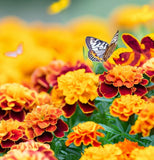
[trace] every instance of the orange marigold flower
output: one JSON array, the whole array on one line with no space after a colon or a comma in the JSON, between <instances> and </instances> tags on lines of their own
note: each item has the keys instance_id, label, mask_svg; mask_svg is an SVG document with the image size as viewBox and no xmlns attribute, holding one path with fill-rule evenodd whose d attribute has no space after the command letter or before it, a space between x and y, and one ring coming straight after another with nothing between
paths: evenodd
<instances>
[{"instance_id":1,"label":"orange marigold flower","mask_svg":"<svg viewBox=\"0 0 154 160\"><path fill-rule=\"evenodd\" d=\"M30 111L35 107L37 106L37 93L33 90L31 90L19 84L15 83L7 83L9 84L5 84L1 86L0 87L0 120L3 119L7 120L7 119L11 118L15 120L15 119L19 121L23 121L26 113L29 111Z\"/></svg>"},{"instance_id":2,"label":"orange marigold flower","mask_svg":"<svg viewBox=\"0 0 154 160\"><path fill-rule=\"evenodd\" d=\"M122 96L119 98L114 99L114 100L111 106L110 107L110 111L111 115L116 116L114 117L119 117L120 120L124 121L128 121L129 117L134 114L139 114L142 109L143 109L143 105L142 104L146 103L145 100L141 99L141 97L136 95L124 95L126 96Z\"/></svg>"},{"instance_id":3,"label":"orange marigold flower","mask_svg":"<svg viewBox=\"0 0 154 160\"><path fill-rule=\"evenodd\" d=\"M15 120L15 121L11 119L10 119L6 121L5 120L1 120L0 127L0 152L4 152L9 149L15 144L17 144L24 141L27 141L27 137L25 135L25 126L24 122L20 122Z\"/></svg>"},{"instance_id":4,"label":"orange marigold flower","mask_svg":"<svg viewBox=\"0 0 154 160\"><path fill-rule=\"evenodd\" d=\"M125 160L130 159L131 154L133 150L137 148L140 149L144 149L144 147L140 146L139 146L137 142L132 142L126 139L122 142L118 142L117 144L114 144L121 149L122 153L118 156L118 160Z\"/></svg>"},{"instance_id":5,"label":"orange marigold flower","mask_svg":"<svg viewBox=\"0 0 154 160\"><path fill-rule=\"evenodd\" d=\"M105 130L104 129L101 125L100 125L96 123L91 121L86 121L88 122L80 123L76 126L72 128L74 132L71 132L68 136L67 135L68 139L65 143L66 146L69 146L72 142L73 144L73 141L76 146L80 146L83 141L83 144L87 146L87 145L91 144L93 146L100 146L101 144L101 143L97 141L97 136L105 137L104 136L104 134L100 132L96 131L99 129Z\"/></svg>"},{"instance_id":6,"label":"orange marigold flower","mask_svg":"<svg viewBox=\"0 0 154 160\"><path fill-rule=\"evenodd\" d=\"M89 147L84 150L84 155L83 153L80 159L81 160L118 160L118 156L122 154L122 152L120 148L115 145L111 144L105 144L107 145L96 147Z\"/></svg>"},{"instance_id":7,"label":"orange marigold flower","mask_svg":"<svg viewBox=\"0 0 154 160\"><path fill-rule=\"evenodd\" d=\"M95 108L93 101L97 96L97 92L98 76L93 73L87 73L86 74L85 69L81 69L77 70L68 72L64 75L62 75L59 77L58 78L58 87L61 91L64 97L66 105L62 108L64 112L64 116L67 117L68 117L72 116L75 112L76 108L76 104L78 103L81 109L85 114L89 114L93 112Z\"/></svg>"},{"instance_id":8,"label":"orange marigold flower","mask_svg":"<svg viewBox=\"0 0 154 160\"><path fill-rule=\"evenodd\" d=\"M46 105L39 106L36 108L34 108L32 112L27 114L25 118L26 128L26 134L29 139L34 139L35 141L42 142L51 142L53 138L53 132L56 137L62 137L64 136L64 132L68 131L68 127L66 123L60 119L59 118L62 114L62 110L57 108L55 108L51 105L46 104Z\"/></svg>"},{"instance_id":9,"label":"orange marigold flower","mask_svg":"<svg viewBox=\"0 0 154 160\"><path fill-rule=\"evenodd\" d=\"M143 148L145 149L139 149L137 148L133 150L130 157L131 157L131 160L153 160L154 154L154 146L149 146L147 147Z\"/></svg>"},{"instance_id":10,"label":"orange marigold flower","mask_svg":"<svg viewBox=\"0 0 154 160\"><path fill-rule=\"evenodd\" d=\"M50 145L49 144L45 144L37 142L36 142L33 140L28 140L30 141L19 143L18 145L14 145L11 147L11 151L7 153L11 154L9 153L13 151L14 153L14 150L23 152L28 151L36 151L32 153L38 152L40 152L45 155L46 155L46 158L50 158L50 160L56 160L55 156L54 158L54 154L53 150L50 149Z\"/></svg>"},{"instance_id":11,"label":"orange marigold flower","mask_svg":"<svg viewBox=\"0 0 154 160\"><path fill-rule=\"evenodd\" d=\"M127 65L128 66L124 66L118 65L112 69L107 72L104 72L101 76L100 74L99 80L100 84L97 90L99 95L99 96L103 96L106 98L111 98L117 95L118 93L118 91L121 95L134 94L141 96L142 96L147 93L147 90L144 85L148 84L148 80L144 79L143 76L142 69L140 68L135 67Z\"/></svg>"},{"instance_id":12,"label":"orange marigold flower","mask_svg":"<svg viewBox=\"0 0 154 160\"><path fill-rule=\"evenodd\" d=\"M145 63L144 63L142 67L144 70L146 74L146 75L150 77L152 82L154 82L154 57L150 59Z\"/></svg>"},{"instance_id":13,"label":"orange marigold flower","mask_svg":"<svg viewBox=\"0 0 154 160\"><path fill-rule=\"evenodd\" d=\"M138 67L143 65L146 61L153 57L154 57L154 33L149 34L143 37L141 41L141 43L133 36L131 34L125 33L122 35L122 39L125 45L129 47L127 48L118 48L112 55L109 59L108 62L106 62L104 66L109 69L110 65L107 63L124 65L138 66Z\"/></svg>"},{"instance_id":14,"label":"orange marigold flower","mask_svg":"<svg viewBox=\"0 0 154 160\"><path fill-rule=\"evenodd\" d=\"M142 133L143 136L146 137L144 136L149 136L150 132L154 127L154 103L150 102L149 103L143 104L144 109L140 112L139 116L135 123L136 124L132 126L131 129L130 134Z\"/></svg>"}]
</instances>

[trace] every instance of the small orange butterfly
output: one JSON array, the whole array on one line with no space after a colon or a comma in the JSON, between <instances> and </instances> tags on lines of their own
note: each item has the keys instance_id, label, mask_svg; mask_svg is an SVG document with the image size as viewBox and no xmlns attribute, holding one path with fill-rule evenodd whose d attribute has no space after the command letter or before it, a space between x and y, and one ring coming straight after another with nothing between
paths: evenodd
<instances>
[{"instance_id":1,"label":"small orange butterfly","mask_svg":"<svg viewBox=\"0 0 154 160\"><path fill-rule=\"evenodd\" d=\"M88 52L88 56L90 60L94 61L103 62L103 61L107 61L107 60L112 54L116 47L118 39L119 33L119 31L117 31L112 39L111 43L109 44L106 42L93 37L86 37L86 43L89 50Z\"/></svg>"}]
</instances>

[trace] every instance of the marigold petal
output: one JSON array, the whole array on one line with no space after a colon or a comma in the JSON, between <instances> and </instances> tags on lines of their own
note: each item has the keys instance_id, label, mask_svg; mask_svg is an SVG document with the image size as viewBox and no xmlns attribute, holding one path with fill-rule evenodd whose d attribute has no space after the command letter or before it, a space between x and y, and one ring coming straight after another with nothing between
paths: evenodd
<instances>
[{"instance_id":1,"label":"marigold petal","mask_svg":"<svg viewBox=\"0 0 154 160\"><path fill-rule=\"evenodd\" d=\"M137 85L133 86L136 88L136 91L133 93L139 96L143 96L144 95L148 92L146 87L145 87L141 85Z\"/></svg>"},{"instance_id":2,"label":"marigold petal","mask_svg":"<svg viewBox=\"0 0 154 160\"><path fill-rule=\"evenodd\" d=\"M62 109L64 112L64 116L67 118L71 117L75 112L76 108L76 103L72 105L66 104Z\"/></svg>"},{"instance_id":3,"label":"marigold petal","mask_svg":"<svg viewBox=\"0 0 154 160\"><path fill-rule=\"evenodd\" d=\"M24 120L26 114L23 110L19 112L10 111L12 112L10 112L10 117L15 120L17 120L21 122Z\"/></svg>"},{"instance_id":4,"label":"marigold petal","mask_svg":"<svg viewBox=\"0 0 154 160\"><path fill-rule=\"evenodd\" d=\"M48 132L44 132L44 133L36 138L38 142L43 142L41 143L47 142L51 142L53 138L53 137L52 133Z\"/></svg>"},{"instance_id":5,"label":"marigold petal","mask_svg":"<svg viewBox=\"0 0 154 160\"><path fill-rule=\"evenodd\" d=\"M78 138L77 137L74 141L74 143L76 146L80 146L82 141L82 137Z\"/></svg>"},{"instance_id":6,"label":"marigold petal","mask_svg":"<svg viewBox=\"0 0 154 160\"><path fill-rule=\"evenodd\" d=\"M148 84L150 82L146 79L141 79L143 80L139 83L144 86Z\"/></svg>"},{"instance_id":7,"label":"marigold petal","mask_svg":"<svg viewBox=\"0 0 154 160\"><path fill-rule=\"evenodd\" d=\"M141 40L141 44L144 44L145 49L144 50L145 52L151 50L150 49L150 48L154 48L154 42L150 37L146 36L142 38L144 39ZM148 56L148 54L145 55L149 58L148 59L152 56ZM149 52L147 52L147 53L148 53Z\"/></svg>"},{"instance_id":8,"label":"marigold petal","mask_svg":"<svg viewBox=\"0 0 154 160\"><path fill-rule=\"evenodd\" d=\"M132 92L131 88L128 88L124 86L117 88L119 89L119 93L122 95L132 94Z\"/></svg>"},{"instance_id":9,"label":"marigold petal","mask_svg":"<svg viewBox=\"0 0 154 160\"><path fill-rule=\"evenodd\" d=\"M4 148L10 148L13 144L14 146L15 142L11 140L7 139L9 140L3 141L1 142L1 146Z\"/></svg>"},{"instance_id":10,"label":"marigold petal","mask_svg":"<svg viewBox=\"0 0 154 160\"><path fill-rule=\"evenodd\" d=\"M93 140L92 144L94 147L98 147L102 144L96 140Z\"/></svg>"},{"instance_id":11,"label":"marigold petal","mask_svg":"<svg viewBox=\"0 0 154 160\"><path fill-rule=\"evenodd\" d=\"M92 113L96 108L96 107L87 103L88 104L84 104L79 101L78 102L79 106L83 113L87 114L88 113Z\"/></svg>"},{"instance_id":12,"label":"marigold petal","mask_svg":"<svg viewBox=\"0 0 154 160\"><path fill-rule=\"evenodd\" d=\"M117 88L112 85L108 85L104 83L101 83L100 87L100 91L105 98L111 98L117 95L118 93L118 88Z\"/></svg>"}]
</instances>

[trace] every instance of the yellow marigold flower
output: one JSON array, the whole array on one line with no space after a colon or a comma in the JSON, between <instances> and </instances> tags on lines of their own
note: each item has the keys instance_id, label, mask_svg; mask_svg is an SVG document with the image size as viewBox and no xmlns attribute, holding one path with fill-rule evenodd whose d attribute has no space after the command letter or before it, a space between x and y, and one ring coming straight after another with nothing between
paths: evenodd
<instances>
[{"instance_id":1,"label":"yellow marigold flower","mask_svg":"<svg viewBox=\"0 0 154 160\"><path fill-rule=\"evenodd\" d=\"M49 8L48 11L49 14L56 14L67 8L70 4L70 0L59 0L59 1L52 3Z\"/></svg>"},{"instance_id":2,"label":"yellow marigold flower","mask_svg":"<svg viewBox=\"0 0 154 160\"><path fill-rule=\"evenodd\" d=\"M0 99L1 119L6 119L4 120L11 118L15 119L19 121L23 121L26 113L29 111L30 111L35 107L36 107L38 102L37 99L37 93L33 90L31 90L19 84L15 83L6 83L8 84L1 85L0 88Z\"/></svg>"},{"instance_id":3,"label":"yellow marigold flower","mask_svg":"<svg viewBox=\"0 0 154 160\"><path fill-rule=\"evenodd\" d=\"M122 155L122 152L120 148L115 145L109 144L105 144L107 145L96 147L90 147L85 149L84 152L81 157L80 160L118 160L118 157L121 153Z\"/></svg>"},{"instance_id":4,"label":"yellow marigold flower","mask_svg":"<svg viewBox=\"0 0 154 160\"><path fill-rule=\"evenodd\" d=\"M130 156L132 160L153 160L154 156L154 146L149 146L147 147L143 148L145 149L139 149L137 148L132 151L131 156Z\"/></svg>"},{"instance_id":5,"label":"yellow marigold flower","mask_svg":"<svg viewBox=\"0 0 154 160\"><path fill-rule=\"evenodd\" d=\"M138 119L136 120L135 125L134 124L131 128L130 134L142 133L143 136L146 137L144 136L148 136L150 135L150 131L154 128L154 103L150 102L149 103L143 104L143 108L139 115Z\"/></svg>"},{"instance_id":6,"label":"yellow marigold flower","mask_svg":"<svg viewBox=\"0 0 154 160\"><path fill-rule=\"evenodd\" d=\"M62 76L58 77L58 87L62 92L65 97L65 101L66 103L71 105L78 101L78 100L82 103L88 103L89 100L93 101L97 96L97 92L98 76L93 73L85 73L85 71L84 69L80 69L75 71L66 73L65 75L60 75Z\"/></svg>"},{"instance_id":7,"label":"yellow marigold flower","mask_svg":"<svg viewBox=\"0 0 154 160\"><path fill-rule=\"evenodd\" d=\"M6 121L4 120L2 120L0 124L0 152L4 152L9 149L12 145L17 144L20 142L26 141L27 139L27 137L25 135L25 126L24 122L20 122L15 120L15 121L11 119L10 119Z\"/></svg>"},{"instance_id":8,"label":"yellow marigold flower","mask_svg":"<svg viewBox=\"0 0 154 160\"><path fill-rule=\"evenodd\" d=\"M55 108L51 105L45 104L47 105L38 106L30 113L27 114L25 118L26 128L26 134L29 139L34 139L39 142L51 142L53 138L53 132L56 137L62 137L64 136L64 132L68 131L68 127L66 123L62 120L59 118L63 113L61 109L57 108Z\"/></svg>"},{"instance_id":9,"label":"yellow marigold flower","mask_svg":"<svg viewBox=\"0 0 154 160\"><path fill-rule=\"evenodd\" d=\"M143 146L139 146L137 142L132 142L126 139L122 142L118 142L117 144L114 144L121 149L122 153L118 156L118 160L127 160L128 159L129 160L132 152L133 151L137 148L140 149L144 149L144 147Z\"/></svg>"},{"instance_id":10,"label":"yellow marigold flower","mask_svg":"<svg viewBox=\"0 0 154 160\"><path fill-rule=\"evenodd\" d=\"M140 112L143 108L143 104L146 103L145 100L141 99L141 97L136 95L126 95L124 96L119 97L121 98L117 98L115 99L110 107L110 111L111 115L116 116L114 117L119 117L120 120L124 121L128 121L129 117L134 114L139 114Z\"/></svg>"},{"instance_id":11,"label":"yellow marigold flower","mask_svg":"<svg viewBox=\"0 0 154 160\"><path fill-rule=\"evenodd\" d=\"M146 24L153 21L154 19L154 11L152 6L148 5L145 5L141 6L123 6L119 8L118 8L112 13L111 20L112 22L116 27L125 29L132 28L138 25L145 24Z\"/></svg>"},{"instance_id":12,"label":"yellow marigold flower","mask_svg":"<svg viewBox=\"0 0 154 160\"><path fill-rule=\"evenodd\" d=\"M76 146L80 146L82 142L84 145L88 145L90 144L94 146L100 146L101 143L97 141L97 136L105 137L104 136L104 134L100 132L96 131L99 129L105 130L104 129L101 125L100 125L96 123L91 121L86 121L88 122L80 123L76 126L72 128L74 132L71 132L68 136L67 135L68 139L65 143L67 147L68 146L72 143L73 143L73 141Z\"/></svg>"}]
</instances>

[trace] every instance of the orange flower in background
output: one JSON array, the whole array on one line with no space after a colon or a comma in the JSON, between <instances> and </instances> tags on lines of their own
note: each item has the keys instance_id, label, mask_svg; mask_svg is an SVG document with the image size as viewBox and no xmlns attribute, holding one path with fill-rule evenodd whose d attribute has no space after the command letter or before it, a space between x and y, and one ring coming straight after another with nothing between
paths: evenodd
<instances>
[{"instance_id":1,"label":"orange flower in background","mask_svg":"<svg viewBox=\"0 0 154 160\"><path fill-rule=\"evenodd\" d=\"M76 108L76 104L78 103L80 108L84 114L91 114L95 109L94 102L93 102L94 100L97 96L97 90L98 80L98 76L93 73L87 73L86 74L85 69L80 69L78 70L68 72L64 75L62 75L59 77L58 78L58 91L59 89L62 93L66 104L62 109L64 112L64 116L67 117L71 117L75 112Z\"/></svg>"},{"instance_id":2,"label":"orange flower in background","mask_svg":"<svg viewBox=\"0 0 154 160\"><path fill-rule=\"evenodd\" d=\"M7 120L8 121L1 120L0 127L0 151L1 153L6 151L10 149L13 145L18 144L21 142L27 141L27 137L25 135L25 126L24 122L15 121L11 119Z\"/></svg>"},{"instance_id":3,"label":"orange flower in background","mask_svg":"<svg viewBox=\"0 0 154 160\"><path fill-rule=\"evenodd\" d=\"M0 119L4 119L6 120L10 118L15 119L19 121L23 121L26 113L30 111L35 107L36 107L38 102L37 99L37 93L33 90L31 90L19 84L15 83L6 83L8 84L1 85L0 88Z\"/></svg>"},{"instance_id":4,"label":"orange flower in background","mask_svg":"<svg viewBox=\"0 0 154 160\"><path fill-rule=\"evenodd\" d=\"M110 111L111 115L116 116L114 117L119 117L120 120L124 121L128 121L129 117L134 114L139 114L140 112L143 108L143 104L146 103L145 100L141 99L141 97L136 95L124 95L126 96L122 96L119 98L114 99L114 100L110 107Z\"/></svg>"},{"instance_id":5,"label":"orange flower in background","mask_svg":"<svg viewBox=\"0 0 154 160\"><path fill-rule=\"evenodd\" d=\"M144 108L140 113L138 117L138 118L135 123L131 128L130 134L133 134L142 133L143 136L146 137L144 136L148 136L150 135L150 131L154 128L154 103L150 102L148 103L143 105Z\"/></svg>"},{"instance_id":6,"label":"orange flower in background","mask_svg":"<svg viewBox=\"0 0 154 160\"><path fill-rule=\"evenodd\" d=\"M125 33L122 35L122 39L124 43L127 47L128 48L118 48L112 55L109 59L104 65L107 69L110 69L110 65L113 64L113 65L117 64L124 65L138 66L138 67L143 65L146 61L153 57L154 57L154 33L149 34L143 37L141 41L141 43L133 36L131 34Z\"/></svg>"},{"instance_id":7,"label":"orange flower in background","mask_svg":"<svg viewBox=\"0 0 154 160\"><path fill-rule=\"evenodd\" d=\"M122 142L119 142L115 144L115 145L121 149L122 153L118 156L118 160L125 160L130 159L131 154L135 149L139 149L143 151L144 147L143 146L139 146L137 142L132 142L126 139Z\"/></svg>"},{"instance_id":8,"label":"orange flower in background","mask_svg":"<svg viewBox=\"0 0 154 160\"><path fill-rule=\"evenodd\" d=\"M145 5L141 6L129 5L131 6L126 5L128 6L123 6L118 8L112 13L111 18L111 23L113 23L112 25L117 27L121 29L131 29L136 27L140 25L153 24L154 17L154 13L153 6L151 5Z\"/></svg>"},{"instance_id":9,"label":"orange flower in background","mask_svg":"<svg viewBox=\"0 0 154 160\"><path fill-rule=\"evenodd\" d=\"M62 110L57 108L55 108L51 105L46 105L39 106L32 111L32 112L27 114L25 118L26 128L26 134L29 139L34 139L35 141L42 142L51 142L53 138L53 134L57 137L62 137L64 136L64 132L68 131L68 127L66 123L62 120L59 118L62 114Z\"/></svg>"},{"instance_id":10,"label":"orange flower in background","mask_svg":"<svg viewBox=\"0 0 154 160\"><path fill-rule=\"evenodd\" d=\"M99 76L99 82L100 84L97 90L100 97L104 96L106 98L111 98L117 95L119 91L120 95L135 94L139 96L142 96L147 93L147 88L146 90L145 86L148 82L148 80L143 78L143 72L141 68L134 67L129 65L125 66L117 65L112 69L106 72Z\"/></svg>"},{"instance_id":11,"label":"orange flower in background","mask_svg":"<svg viewBox=\"0 0 154 160\"><path fill-rule=\"evenodd\" d=\"M41 106L39 105L49 104L49 106L52 102L51 101L51 97L48 93L44 92L40 92L37 97L38 99L38 105Z\"/></svg>"},{"instance_id":12,"label":"orange flower in background","mask_svg":"<svg viewBox=\"0 0 154 160\"><path fill-rule=\"evenodd\" d=\"M99 129L105 130L104 129L101 125L100 125L92 121L86 121L88 122L80 123L76 126L72 128L74 132L71 132L68 136L67 135L68 139L65 143L66 146L69 146L72 142L73 144L73 141L76 146L80 146L81 144L82 143L87 146L87 145L91 144L93 146L100 146L101 144L101 143L97 141L97 136L105 137L104 136L104 134L100 132L96 131Z\"/></svg>"},{"instance_id":13,"label":"orange flower in background","mask_svg":"<svg viewBox=\"0 0 154 160\"><path fill-rule=\"evenodd\" d=\"M81 157L80 160L118 160L118 156L122 154L122 152L120 148L115 145L111 144L105 144L105 145L97 147L91 147L85 148L84 152Z\"/></svg>"},{"instance_id":14,"label":"orange flower in background","mask_svg":"<svg viewBox=\"0 0 154 160\"><path fill-rule=\"evenodd\" d=\"M48 9L48 13L51 14L56 14L62 11L67 8L70 4L70 0L59 0L59 1L52 3Z\"/></svg>"},{"instance_id":15,"label":"orange flower in background","mask_svg":"<svg viewBox=\"0 0 154 160\"><path fill-rule=\"evenodd\" d=\"M146 147L143 149L142 150L137 148L132 151L130 158L133 160L153 160L154 154L154 146L149 146L147 147Z\"/></svg>"},{"instance_id":16,"label":"orange flower in background","mask_svg":"<svg viewBox=\"0 0 154 160\"><path fill-rule=\"evenodd\" d=\"M154 57L152 58L145 63L144 63L142 67L144 70L146 75L149 76L151 81L154 82Z\"/></svg>"}]
</instances>

